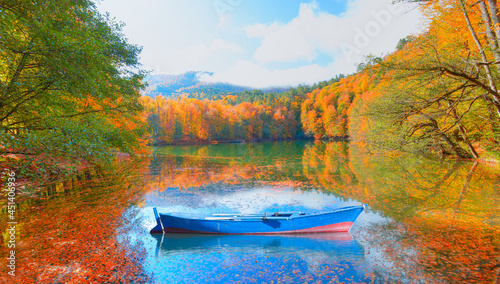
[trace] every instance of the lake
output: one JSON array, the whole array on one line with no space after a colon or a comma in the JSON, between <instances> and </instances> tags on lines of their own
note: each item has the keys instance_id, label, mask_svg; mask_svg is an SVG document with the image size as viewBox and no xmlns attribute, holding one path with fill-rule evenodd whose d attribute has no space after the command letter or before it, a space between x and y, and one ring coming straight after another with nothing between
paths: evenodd
<instances>
[{"instance_id":1,"label":"lake","mask_svg":"<svg viewBox=\"0 0 500 284\"><path fill-rule=\"evenodd\" d=\"M500 171L497 164L436 160L404 154L384 154L367 152L363 147L345 142L294 141L286 142L154 147L150 156L136 161L124 159L106 169L94 168L61 182L54 183L30 198L17 204L16 253L16 281L29 283L95 282L214 283L493 283L500 280ZM162 212L219 213L244 213L290 211L321 212L354 204L367 204L368 208L359 216L350 233L270 236L149 235L149 231L155 224L153 206ZM2 257L0 281L13 281L7 273L6 257ZM0 225L6 240L6 221ZM3 246L2 255L8 250Z\"/></svg>"}]
</instances>

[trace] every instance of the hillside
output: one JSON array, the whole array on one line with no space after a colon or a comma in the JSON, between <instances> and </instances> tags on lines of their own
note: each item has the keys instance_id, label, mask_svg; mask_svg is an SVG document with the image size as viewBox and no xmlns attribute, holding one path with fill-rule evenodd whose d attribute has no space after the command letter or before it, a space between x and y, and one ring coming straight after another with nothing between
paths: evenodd
<instances>
[{"instance_id":1,"label":"hillside","mask_svg":"<svg viewBox=\"0 0 500 284\"><path fill-rule=\"evenodd\" d=\"M216 99L222 96L236 94L246 90L253 90L252 88L234 85L227 83L215 83L203 82L199 80L200 76L205 74L212 75L212 73L204 71L190 71L185 73L177 75L161 74L146 76L145 81L148 85L148 86L143 93L144 96L153 97L160 95L166 98L175 98L183 94L198 95L195 97L200 97L200 94L204 94L202 98ZM272 92L282 92L288 90L288 88L273 88L271 89L261 90L265 93Z\"/></svg>"}]
</instances>

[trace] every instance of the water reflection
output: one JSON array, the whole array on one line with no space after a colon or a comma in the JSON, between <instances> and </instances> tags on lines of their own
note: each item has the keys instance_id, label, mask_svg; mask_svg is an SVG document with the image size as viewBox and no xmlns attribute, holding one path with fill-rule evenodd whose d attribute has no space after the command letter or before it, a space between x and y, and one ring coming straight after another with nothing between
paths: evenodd
<instances>
[{"instance_id":1,"label":"water reflection","mask_svg":"<svg viewBox=\"0 0 500 284\"><path fill-rule=\"evenodd\" d=\"M176 234L152 235L157 241L155 256L159 265L154 267L155 271L162 271L157 275L158 279L172 283L192 282L197 283L260 283L283 282L290 283L326 281L351 282L362 283L372 281L366 273L367 265L364 261L364 250L347 232L346 234L320 234L276 236L180 235Z\"/></svg>"},{"instance_id":2,"label":"water reflection","mask_svg":"<svg viewBox=\"0 0 500 284\"><path fill-rule=\"evenodd\" d=\"M156 149L151 157L145 157L143 162L125 162L111 170L85 174L50 186L35 197L18 203L18 282L35 283L111 281L140 283L149 277L156 283L184 283L193 280L216 283L237 282L278 282L299 283L319 281L397 283L494 283L500 272L500 170L494 165L464 161L443 161L402 154L368 154L362 148L344 143L304 142L278 142L260 144L169 147ZM345 205L365 203L372 207L358 218L351 231L352 240L303 239L251 237L240 241L230 237L201 238L197 236L160 242L148 233L155 223L151 207L156 206L162 212L214 213L295 211L322 212ZM0 259L0 282L7 282L5 258ZM0 229L6 235L6 209ZM6 255L7 245L1 248L0 255Z\"/></svg>"},{"instance_id":3,"label":"water reflection","mask_svg":"<svg viewBox=\"0 0 500 284\"><path fill-rule=\"evenodd\" d=\"M319 233L317 234L277 235L217 235L195 234L152 234L151 236L157 240L157 246L156 257L161 257L158 253L160 250L166 252L185 250L211 250L226 247L236 250L248 251L251 248L263 248L266 252L273 253L279 251L294 252L298 250L303 251L310 251L323 252L332 256L343 257L352 260L359 260L363 259L364 253L363 249L352 237L349 233Z\"/></svg>"},{"instance_id":4,"label":"water reflection","mask_svg":"<svg viewBox=\"0 0 500 284\"><path fill-rule=\"evenodd\" d=\"M16 239L15 247L16 255L15 278L6 273L6 256L8 247L5 242L0 251L0 283L92 283L117 282L121 283L146 282L150 275L146 274L142 260L145 251L140 242L131 242L126 238L116 237L133 232L137 229L134 219L138 212L130 204L139 204L143 192L145 181L142 171L145 164L129 161L115 165L108 169L88 169L82 174L63 182L49 185L46 189L37 193L37 197L31 196L25 201L23 195L19 196L19 206L17 210ZM2 232L7 232L7 222L3 219L0 228Z\"/></svg>"},{"instance_id":5,"label":"water reflection","mask_svg":"<svg viewBox=\"0 0 500 284\"><path fill-rule=\"evenodd\" d=\"M299 212L318 213L327 212L342 207L348 206L361 205L359 202L338 197L330 193L306 191L294 190L293 188L284 186L265 186L245 187L221 184L217 187L205 187L190 189L167 188L160 192L152 192L145 195L146 204L152 206L156 206L160 212L177 212L202 214L219 213L241 213L245 214L258 213L291 212L294 211Z\"/></svg>"},{"instance_id":6,"label":"water reflection","mask_svg":"<svg viewBox=\"0 0 500 284\"><path fill-rule=\"evenodd\" d=\"M408 282L413 278L417 282L455 282L490 283L495 279L500 262L500 175L498 169L489 164L458 161L430 160L420 156L397 154L380 155L367 153L362 148L344 143L274 143L254 145L223 145L168 148L157 150L159 166L157 176L161 182L146 198L148 205L162 207L166 210L203 213L242 211L264 211L274 209L324 210L350 202L362 202L370 205L374 218L364 218L353 227L353 234L371 253L368 258L377 281ZM458 275L455 270L463 271Z\"/></svg>"}]
</instances>

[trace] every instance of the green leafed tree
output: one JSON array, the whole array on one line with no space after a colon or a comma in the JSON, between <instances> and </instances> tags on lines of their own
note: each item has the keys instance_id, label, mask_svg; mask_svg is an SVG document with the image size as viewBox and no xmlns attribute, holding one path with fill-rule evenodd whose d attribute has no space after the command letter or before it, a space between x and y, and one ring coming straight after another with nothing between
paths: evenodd
<instances>
[{"instance_id":1,"label":"green leafed tree","mask_svg":"<svg viewBox=\"0 0 500 284\"><path fill-rule=\"evenodd\" d=\"M109 150L113 149L131 153L141 134L142 123L139 118L142 107L139 100L145 74L139 67L138 56L142 48L128 43L121 31L122 26L98 12L93 2L86 0L37 1L33 0L0 0L0 154L14 153L32 155L43 153L82 158L90 161L110 158Z\"/></svg>"}]
</instances>

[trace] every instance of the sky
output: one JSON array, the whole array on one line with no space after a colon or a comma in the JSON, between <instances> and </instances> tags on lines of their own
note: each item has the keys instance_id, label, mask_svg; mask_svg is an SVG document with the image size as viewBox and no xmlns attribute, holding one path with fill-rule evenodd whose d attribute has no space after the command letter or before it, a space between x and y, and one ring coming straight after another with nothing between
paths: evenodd
<instances>
[{"instance_id":1,"label":"sky","mask_svg":"<svg viewBox=\"0 0 500 284\"><path fill-rule=\"evenodd\" d=\"M149 70L154 74L179 74L189 71L204 71L213 72L213 76L205 75L201 80L213 82L223 82L256 88L296 86L300 84L312 84L332 78L339 74L352 74L367 55L383 56L393 51L401 38L418 33L422 30L421 16L412 4L393 5L391 0L180 0L100 0L97 4L100 13L109 13L112 18L125 24L123 31L129 42L143 47L140 57L143 69Z\"/></svg>"}]
</instances>

